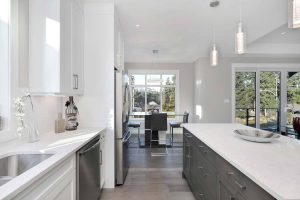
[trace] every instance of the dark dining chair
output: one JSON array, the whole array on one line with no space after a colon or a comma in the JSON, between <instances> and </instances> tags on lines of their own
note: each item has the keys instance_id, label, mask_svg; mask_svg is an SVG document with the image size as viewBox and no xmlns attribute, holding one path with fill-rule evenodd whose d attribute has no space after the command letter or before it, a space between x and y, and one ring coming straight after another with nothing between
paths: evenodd
<instances>
[{"instance_id":1,"label":"dark dining chair","mask_svg":"<svg viewBox=\"0 0 300 200\"><path fill-rule=\"evenodd\" d=\"M153 139L153 132L156 131L157 131L157 134L160 131L167 131L167 113L153 113L151 116L151 126L150 124L151 129L150 142L150 146L151 156L162 156L167 154L167 141L166 137L164 140L163 139L159 139L159 136L157 139ZM166 152L164 153L152 153L151 149L152 147L152 142L157 142L159 146L159 141L163 141L165 141L166 145L165 143Z\"/></svg>"},{"instance_id":2,"label":"dark dining chair","mask_svg":"<svg viewBox=\"0 0 300 200\"><path fill-rule=\"evenodd\" d=\"M169 123L170 127L171 139L171 144L173 147L174 139L174 128L182 128L182 124L184 123L188 123L189 115L189 114L186 110L184 113L182 122L174 121Z\"/></svg>"}]
</instances>

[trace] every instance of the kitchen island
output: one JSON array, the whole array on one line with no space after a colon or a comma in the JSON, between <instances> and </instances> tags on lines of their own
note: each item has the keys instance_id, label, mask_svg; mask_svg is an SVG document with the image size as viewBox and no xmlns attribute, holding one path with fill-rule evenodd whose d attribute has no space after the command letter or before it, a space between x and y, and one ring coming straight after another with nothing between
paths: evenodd
<instances>
[{"instance_id":1,"label":"kitchen island","mask_svg":"<svg viewBox=\"0 0 300 200\"><path fill-rule=\"evenodd\" d=\"M40 141L33 143L28 143L25 141L15 140L3 143L1 143L0 150L0 158L10 155L19 154L41 154L52 155L43 161L17 176L8 182L0 186L0 199L6 200L11 199L26 199L30 200L34 199L38 200L39 199L76 199L76 174L77 170L76 163L76 152L92 140L100 135L100 141L104 141L105 128L87 128L89 129L84 129L66 132L58 134L53 133L53 132L42 134ZM104 185L104 180L101 180L101 185Z\"/></svg>"},{"instance_id":2,"label":"kitchen island","mask_svg":"<svg viewBox=\"0 0 300 200\"><path fill-rule=\"evenodd\" d=\"M197 200L198 199L228 199L235 200L240 199L244 200L275 199L283 200L300 199L300 141L294 139L282 136L272 143L256 143L243 140L237 137L233 131L237 129L252 129L252 128L237 124L184 124L184 138L183 175L187 180Z\"/></svg>"}]
</instances>

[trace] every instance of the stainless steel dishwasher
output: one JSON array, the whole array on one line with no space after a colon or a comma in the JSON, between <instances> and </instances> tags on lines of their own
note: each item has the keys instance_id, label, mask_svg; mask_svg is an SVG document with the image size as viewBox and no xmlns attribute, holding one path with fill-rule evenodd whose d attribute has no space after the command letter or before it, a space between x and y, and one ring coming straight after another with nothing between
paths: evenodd
<instances>
[{"instance_id":1,"label":"stainless steel dishwasher","mask_svg":"<svg viewBox=\"0 0 300 200\"><path fill-rule=\"evenodd\" d=\"M101 169L100 167L102 163L102 154L100 150L100 135L95 138L83 147L77 152L77 200L96 200L100 198L101 192L100 179L101 181Z\"/></svg>"}]
</instances>

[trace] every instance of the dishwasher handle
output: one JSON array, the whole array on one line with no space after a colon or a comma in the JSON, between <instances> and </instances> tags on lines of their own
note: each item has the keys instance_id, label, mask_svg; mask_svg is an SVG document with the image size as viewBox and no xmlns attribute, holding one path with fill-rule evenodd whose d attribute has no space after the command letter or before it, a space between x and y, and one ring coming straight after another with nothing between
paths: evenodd
<instances>
[{"instance_id":1,"label":"dishwasher handle","mask_svg":"<svg viewBox=\"0 0 300 200\"><path fill-rule=\"evenodd\" d=\"M100 139L98 139L96 143L92 146L85 150L81 152L78 153L81 155L82 155L96 148L100 143Z\"/></svg>"}]
</instances>

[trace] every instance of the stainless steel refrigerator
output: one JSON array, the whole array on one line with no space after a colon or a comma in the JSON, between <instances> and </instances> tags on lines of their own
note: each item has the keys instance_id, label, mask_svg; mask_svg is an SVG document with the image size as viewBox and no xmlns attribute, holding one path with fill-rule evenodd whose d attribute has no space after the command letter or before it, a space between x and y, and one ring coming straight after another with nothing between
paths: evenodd
<instances>
[{"instance_id":1,"label":"stainless steel refrigerator","mask_svg":"<svg viewBox=\"0 0 300 200\"><path fill-rule=\"evenodd\" d=\"M130 105L131 99L129 83L129 77L123 72L115 69L115 173L116 185L120 185L124 184L127 173L130 165L129 160L129 141L131 134L128 128L128 124L131 104Z\"/></svg>"}]
</instances>

